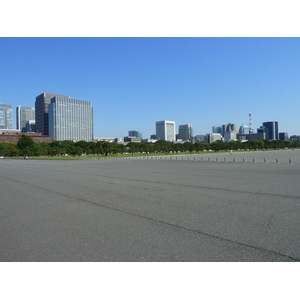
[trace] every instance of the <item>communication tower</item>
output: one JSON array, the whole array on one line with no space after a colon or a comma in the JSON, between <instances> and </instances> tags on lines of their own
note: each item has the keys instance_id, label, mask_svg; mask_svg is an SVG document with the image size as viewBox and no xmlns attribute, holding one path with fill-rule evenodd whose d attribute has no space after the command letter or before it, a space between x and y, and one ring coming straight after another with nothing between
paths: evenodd
<instances>
[{"instance_id":1,"label":"communication tower","mask_svg":"<svg viewBox=\"0 0 300 300\"><path fill-rule=\"evenodd\" d=\"M249 122L250 134L254 133L253 132L252 127L252 115L253 114L249 113Z\"/></svg>"}]
</instances>

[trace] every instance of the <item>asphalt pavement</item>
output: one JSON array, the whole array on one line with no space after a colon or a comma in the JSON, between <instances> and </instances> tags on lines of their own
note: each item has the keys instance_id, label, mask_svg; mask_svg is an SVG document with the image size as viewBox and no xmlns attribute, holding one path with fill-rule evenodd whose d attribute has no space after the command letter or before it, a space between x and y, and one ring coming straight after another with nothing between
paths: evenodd
<instances>
[{"instance_id":1,"label":"asphalt pavement","mask_svg":"<svg viewBox=\"0 0 300 300\"><path fill-rule=\"evenodd\" d=\"M18 261L80 261L93 262L120 261L118 262L164 261L216 262L225 261L300 261L300 191L299 186L300 164L213 163L209 162L165 160L119 160L115 159L62 161L32 160L11 160L5 159L0 161L0 261L5 262Z\"/></svg>"}]
</instances>

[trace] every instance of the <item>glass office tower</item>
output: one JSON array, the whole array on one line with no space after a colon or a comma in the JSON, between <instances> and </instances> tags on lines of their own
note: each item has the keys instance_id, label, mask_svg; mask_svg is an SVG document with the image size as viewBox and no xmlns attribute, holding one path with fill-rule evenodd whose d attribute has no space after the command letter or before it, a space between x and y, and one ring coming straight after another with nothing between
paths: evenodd
<instances>
[{"instance_id":1,"label":"glass office tower","mask_svg":"<svg viewBox=\"0 0 300 300\"><path fill-rule=\"evenodd\" d=\"M0 102L0 129L12 129L12 105L6 104L1 104Z\"/></svg>"},{"instance_id":2,"label":"glass office tower","mask_svg":"<svg viewBox=\"0 0 300 300\"><path fill-rule=\"evenodd\" d=\"M70 96L61 95L57 94L49 93L41 93L40 95L36 97L35 106L35 110L36 128L36 132L41 133L44 135L49 135L48 112L48 107L51 101L51 98L58 96L70 98Z\"/></svg>"},{"instance_id":3,"label":"glass office tower","mask_svg":"<svg viewBox=\"0 0 300 300\"><path fill-rule=\"evenodd\" d=\"M35 119L35 108L33 107L21 106L17 106L16 110L17 122L17 129L21 131L19 132L27 132L27 128L28 126L27 124L33 123L33 122ZM30 132L31 132L35 130L30 130Z\"/></svg>"},{"instance_id":4,"label":"glass office tower","mask_svg":"<svg viewBox=\"0 0 300 300\"><path fill-rule=\"evenodd\" d=\"M278 122L276 121L268 121L270 122L265 122L262 124L263 126L266 130L266 139L269 140L278 140L279 138L278 126Z\"/></svg>"},{"instance_id":5,"label":"glass office tower","mask_svg":"<svg viewBox=\"0 0 300 300\"><path fill-rule=\"evenodd\" d=\"M89 101L74 99L67 97L56 96L51 99L51 103L49 105L49 133L52 141L56 140L60 141L64 140L81 141L79 140L89 141L93 141L93 114L92 109L91 102Z\"/></svg>"},{"instance_id":6,"label":"glass office tower","mask_svg":"<svg viewBox=\"0 0 300 300\"><path fill-rule=\"evenodd\" d=\"M192 124L186 124L182 125L179 125L179 128L178 139L180 139L184 141L192 141L193 135L193 131Z\"/></svg>"},{"instance_id":7,"label":"glass office tower","mask_svg":"<svg viewBox=\"0 0 300 300\"><path fill-rule=\"evenodd\" d=\"M132 131L128 131L128 136L131 137L142 138L142 132L140 131L134 130L130 130Z\"/></svg>"}]
</instances>

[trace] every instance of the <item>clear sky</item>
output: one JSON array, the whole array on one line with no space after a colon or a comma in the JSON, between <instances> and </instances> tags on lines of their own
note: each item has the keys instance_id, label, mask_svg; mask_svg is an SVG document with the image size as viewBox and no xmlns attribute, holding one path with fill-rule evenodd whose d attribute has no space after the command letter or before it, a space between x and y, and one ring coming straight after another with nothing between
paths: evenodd
<instances>
[{"instance_id":1,"label":"clear sky","mask_svg":"<svg viewBox=\"0 0 300 300\"><path fill-rule=\"evenodd\" d=\"M163 38L141 37L123 38L88 37L78 38L11 38L1 37L0 42L0 83L0 103L12 104L14 113L13 123L16 128L15 110L17 105L34 106L36 96L43 92L47 92L68 95L72 98L92 101L94 113L94 137L122 137L127 135L129 130L137 130L142 131L144 139L155 133L155 122L163 120L175 121L177 133L179 124L193 124L194 135L210 133L215 126L234 122L238 127L249 123L248 114L252 113L252 126L255 131L265 121L279 121L279 132L286 132L290 135L296 134L300 135L300 38L209 38L203 37Z\"/></svg>"}]
</instances>

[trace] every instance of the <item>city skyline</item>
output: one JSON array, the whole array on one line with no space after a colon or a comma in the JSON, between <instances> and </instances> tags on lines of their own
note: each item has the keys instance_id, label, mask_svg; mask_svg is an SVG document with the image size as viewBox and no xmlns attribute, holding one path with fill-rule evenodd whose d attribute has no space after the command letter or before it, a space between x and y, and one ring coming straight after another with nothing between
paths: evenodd
<instances>
[{"instance_id":1,"label":"city skyline","mask_svg":"<svg viewBox=\"0 0 300 300\"><path fill-rule=\"evenodd\" d=\"M219 133L227 140L231 140L230 136L226 136L226 133L233 132L241 134L249 134L250 132L254 134L262 132L266 132L266 139L270 140L274 140L275 131L269 137L269 130L271 130L270 124L276 123L276 139L280 139L279 137L279 133L284 134L285 137L295 136L299 136L299 134L295 135L291 135L287 132L279 132L278 121L268 121L262 122L262 125L255 130L252 125L252 117L249 113L249 125L240 125L238 131L235 123L224 124L221 126L212 126L211 131L207 132L206 135L210 134ZM183 140L191 140L192 138L196 138L197 134L195 136L193 133L193 124L178 124L178 130L176 130L175 121L170 121L164 120L162 121L156 121L156 133L147 137L146 139L152 138L151 136L157 136L158 124L161 123L172 123L172 131L175 136L171 138L162 137L166 133L161 133L159 139L164 139L170 141L176 141L178 135L178 139L181 140L183 135L188 135L188 138L183 138ZM82 105L84 102L89 103L91 101L72 99L68 96L60 95L52 93L43 93L36 97L36 107L41 106L40 110L40 115L44 115L44 111L47 112L47 119L48 121L48 107L51 103L50 98L54 98L63 99L65 103L67 100L78 101L82 101ZM36 110L34 107L30 107L18 106L16 110L17 122L17 129L11 128L6 128L6 130L10 129L15 130L19 130L18 125L19 121L18 110L23 109L32 109ZM122 136L124 137L129 136L133 136L141 138L143 133L141 131L133 130L129 130L127 135ZM26 127L31 128L32 123L35 129L35 119L29 120L30 118L26 122L28 123ZM101 138L93 135L88 138L83 138L83 140L88 140L90 141L94 138ZM48 122L45 120L39 123L47 123L47 131L52 130L49 126ZM93 115L92 110L88 119L91 119L91 123L93 123ZM64 130L67 130L67 120L64 120ZM57 139L58 135L56 133L54 140L64 140L67 138ZM91 133L94 129L92 125L88 127L90 127L89 132ZM11 105L1 104L5 107L12 107ZM44 134L45 129L39 131L35 131ZM73 131L70 124L68 131ZM36 132L31 130L25 131L23 132ZM12 124L11 112L10 115L10 121ZM50 134L53 139L54 134ZM109 137L112 138L121 138L119 137ZM71 122L68 123L72 124L75 119ZM205 135L204 132L200 134ZM166 131L166 127L165 129L162 131ZM107 136L102 138L108 138ZM76 137L75 140L79 140ZM81 110L81 108L77 111ZM76 114L75 109L74 112Z\"/></svg>"},{"instance_id":2,"label":"city skyline","mask_svg":"<svg viewBox=\"0 0 300 300\"><path fill-rule=\"evenodd\" d=\"M65 95L76 94L79 99L88 99L93 102L94 116L94 137L119 137L126 136L128 131L134 129L141 131L145 138L155 133L155 121L160 120L175 120L177 124L193 124L194 135L210 133L212 127L235 122L237 127L249 125L248 114L252 112L252 127L255 131L264 122L277 120L280 125L279 132L286 132L290 135L299 135L300 129L297 113L300 107L298 82L299 78L298 70L300 65L299 38L0 38L3 70L1 77L3 87L0 92L0 102L17 106L34 106L35 96L42 92L53 92ZM45 71L42 76L37 70L39 65L44 65ZM62 66L67 72L57 72L58 66ZM13 108L13 128L16 121L15 111ZM40 52L38 45L46 49ZM66 50L70 48L76 49L72 52Z\"/></svg>"}]
</instances>

